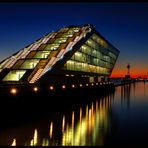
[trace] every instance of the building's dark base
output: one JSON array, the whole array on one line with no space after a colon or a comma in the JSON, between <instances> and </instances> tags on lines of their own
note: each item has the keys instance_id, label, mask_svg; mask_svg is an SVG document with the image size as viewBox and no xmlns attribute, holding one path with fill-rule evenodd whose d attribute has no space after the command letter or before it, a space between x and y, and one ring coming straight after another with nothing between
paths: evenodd
<instances>
[{"instance_id":1,"label":"building's dark base","mask_svg":"<svg viewBox=\"0 0 148 148\"><path fill-rule=\"evenodd\" d=\"M99 99L101 96L107 95L114 92L116 87L112 84L103 84L101 85L75 88L67 89L59 89L50 91L45 89L46 90L41 90L36 92L26 91L13 95L9 93L5 93L1 94L0 111L0 119L1 117L0 127L12 127L19 124L23 124L29 122L50 116L56 116L58 112L59 113L63 114L70 111L71 112L76 109L84 106L95 100Z\"/></svg>"}]
</instances>

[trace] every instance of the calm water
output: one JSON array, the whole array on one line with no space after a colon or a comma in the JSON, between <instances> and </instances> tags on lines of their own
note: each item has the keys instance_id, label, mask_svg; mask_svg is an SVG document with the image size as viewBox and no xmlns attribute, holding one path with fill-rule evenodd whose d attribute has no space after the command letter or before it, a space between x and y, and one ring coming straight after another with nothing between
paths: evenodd
<instances>
[{"instance_id":1,"label":"calm water","mask_svg":"<svg viewBox=\"0 0 148 148\"><path fill-rule=\"evenodd\" d=\"M64 114L60 113L51 116L47 119L26 124L18 127L5 129L0 129L0 145L40 145L44 146L51 145L82 145L86 146L91 145L136 145L148 145L148 86L148 82L139 82L129 85L116 87L116 91L109 95L105 96L85 105L80 106L75 110L71 110Z\"/></svg>"}]
</instances>

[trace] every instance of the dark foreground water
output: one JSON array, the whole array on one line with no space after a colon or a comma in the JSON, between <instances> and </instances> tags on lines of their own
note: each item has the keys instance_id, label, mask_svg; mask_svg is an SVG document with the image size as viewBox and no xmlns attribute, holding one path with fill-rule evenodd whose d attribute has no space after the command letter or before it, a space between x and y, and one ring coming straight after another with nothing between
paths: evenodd
<instances>
[{"instance_id":1,"label":"dark foreground water","mask_svg":"<svg viewBox=\"0 0 148 148\"><path fill-rule=\"evenodd\" d=\"M92 101L87 104L83 104L79 106L73 110L69 110L65 113L54 113L47 118L22 125L16 127L4 129L2 127L0 130L0 145L39 145L43 146L54 145L61 145L65 146L69 145L72 146L76 145L77 146L81 145L85 146L94 145L92 146L100 145L98 146L107 145L148 145L148 82L136 82L138 83L122 86L117 86L115 92L105 96Z\"/></svg>"}]
</instances>

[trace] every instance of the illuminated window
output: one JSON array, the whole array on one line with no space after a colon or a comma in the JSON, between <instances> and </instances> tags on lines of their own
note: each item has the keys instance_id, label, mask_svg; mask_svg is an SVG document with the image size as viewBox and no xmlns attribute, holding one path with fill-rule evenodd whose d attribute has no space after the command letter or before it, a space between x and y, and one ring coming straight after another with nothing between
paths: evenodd
<instances>
[{"instance_id":1,"label":"illuminated window","mask_svg":"<svg viewBox=\"0 0 148 148\"><path fill-rule=\"evenodd\" d=\"M2 81L19 81L25 73L27 71L25 70L13 70L11 71L6 75Z\"/></svg>"},{"instance_id":2,"label":"illuminated window","mask_svg":"<svg viewBox=\"0 0 148 148\"><path fill-rule=\"evenodd\" d=\"M108 48L108 45L106 41L97 35L95 34L93 34L92 37L92 39L103 46L103 47Z\"/></svg>"},{"instance_id":3,"label":"illuminated window","mask_svg":"<svg viewBox=\"0 0 148 148\"><path fill-rule=\"evenodd\" d=\"M86 63L82 63L82 71L84 71L88 72L89 71L88 66L88 64Z\"/></svg>"},{"instance_id":4,"label":"illuminated window","mask_svg":"<svg viewBox=\"0 0 148 148\"><path fill-rule=\"evenodd\" d=\"M98 65L99 65L99 59L95 58L93 58L93 64Z\"/></svg>"},{"instance_id":5,"label":"illuminated window","mask_svg":"<svg viewBox=\"0 0 148 148\"><path fill-rule=\"evenodd\" d=\"M89 45L93 44L92 43L92 40L90 39L89 39L85 42Z\"/></svg>"},{"instance_id":6,"label":"illuminated window","mask_svg":"<svg viewBox=\"0 0 148 148\"><path fill-rule=\"evenodd\" d=\"M66 66L68 70L74 70L74 61L70 60L69 59L66 63Z\"/></svg>"},{"instance_id":7,"label":"illuminated window","mask_svg":"<svg viewBox=\"0 0 148 148\"><path fill-rule=\"evenodd\" d=\"M67 38L60 38L56 39L54 43L62 43L66 42Z\"/></svg>"},{"instance_id":8,"label":"illuminated window","mask_svg":"<svg viewBox=\"0 0 148 148\"><path fill-rule=\"evenodd\" d=\"M89 77L89 81L90 83L94 82L94 77Z\"/></svg>"},{"instance_id":9,"label":"illuminated window","mask_svg":"<svg viewBox=\"0 0 148 148\"><path fill-rule=\"evenodd\" d=\"M81 71L82 67L82 63L78 62L75 62L75 70L80 71Z\"/></svg>"},{"instance_id":10,"label":"illuminated window","mask_svg":"<svg viewBox=\"0 0 148 148\"><path fill-rule=\"evenodd\" d=\"M34 57L32 58L37 58L42 59L43 58L47 58L50 53L50 50L49 52L45 51L38 51Z\"/></svg>"},{"instance_id":11,"label":"illuminated window","mask_svg":"<svg viewBox=\"0 0 148 148\"><path fill-rule=\"evenodd\" d=\"M44 50L57 50L60 44L47 44L47 45Z\"/></svg>"},{"instance_id":12,"label":"illuminated window","mask_svg":"<svg viewBox=\"0 0 148 148\"><path fill-rule=\"evenodd\" d=\"M96 57L100 59L102 55L99 51L96 51Z\"/></svg>"},{"instance_id":13,"label":"illuminated window","mask_svg":"<svg viewBox=\"0 0 148 148\"><path fill-rule=\"evenodd\" d=\"M39 60L37 59L27 59L29 60L25 60L25 62L21 65L20 69L31 69L36 68L34 67L38 64Z\"/></svg>"},{"instance_id":14,"label":"illuminated window","mask_svg":"<svg viewBox=\"0 0 148 148\"><path fill-rule=\"evenodd\" d=\"M73 36L73 32L72 34L68 33L65 33L61 36L63 37L67 37L65 38L69 37L72 37Z\"/></svg>"},{"instance_id":15,"label":"illuminated window","mask_svg":"<svg viewBox=\"0 0 148 148\"><path fill-rule=\"evenodd\" d=\"M80 28L76 27L72 28L74 32L79 32Z\"/></svg>"},{"instance_id":16,"label":"illuminated window","mask_svg":"<svg viewBox=\"0 0 148 148\"><path fill-rule=\"evenodd\" d=\"M92 51L92 56L96 57L97 56L97 52L94 48Z\"/></svg>"},{"instance_id":17,"label":"illuminated window","mask_svg":"<svg viewBox=\"0 0 148 148\"><path fill-rule=\"evenodd\" d=\"M96 70L96 66L92 65L89 65L89 68L90 72L95 72Z\"/></svg>"},{"instance_id":18,"label":"illuminated window","mask_svg":"<svg viewBox=\"0 0 148 148\"><path fill-rule=\"evenodd\" d=\"M74 31L70 29L68 29L70 30L66 33L71 36L72 35L73 36L74 35Z\"/></svg>"},{"instance_id":19,"label":"illuminated window","mask_svg":"<svg viewBox=\"0 0 148 148\"><path fill-rule=\"evenodd\" d=\"M82 53L80 52L75 52L74 56L75 58L75 60L82 61Z\"/></svg>"},{"instance_id":20,"label":"illuminated window","mask_svg":"<svg viewBox=\"0 0 148 148\"><path fill-rule=\"evenodd\" d=\"M92 49L88 46L84 44L81 48L84 53L91 55L91 51Z\"/></svg>"},{"instance_id":21,"label":"illuminated window","mask_svg":"<svg viewBox=\"0 0 148 148\"><path fill-rule=\"evenodd\" d=\"M102 42L102 44L105 44L105 41L95 34L94 34L91 38L86 41L85 44L82 45L79 50L75 52L73 56L72 55L71 60L67 61L67 62L64 67L65 69L70 70L79 71L88 72L101 74L105 74L107 75L111 73L111 70L108 69L111 69L113 67L114 63L114 62L112 58L114 56L111 51L110 53L109 50L104 47L100 46L100 42Z\"/></svg>"},{"instance_id":22,"label":"illuminated window","mask_svg":"<svg viewBox=\"0 0 148 148\"><path fill-rule=\"evenodd\" d=\"M70 28L68 32L68 34L74 34L74 32L73 28Z\"/></svg>"}]
</instances>

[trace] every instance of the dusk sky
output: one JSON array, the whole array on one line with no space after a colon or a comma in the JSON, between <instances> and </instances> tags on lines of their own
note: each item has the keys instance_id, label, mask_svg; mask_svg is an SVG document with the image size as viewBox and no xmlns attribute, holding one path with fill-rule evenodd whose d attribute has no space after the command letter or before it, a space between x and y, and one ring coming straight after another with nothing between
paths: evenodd
<instances>
[{"instance_id":1,"label":"dusk sky","mask_svg":"<svg viewBox=\"0 0 148 148\"><path fill-rule=\"evenodd\" d=\"M120 50L120 54L118 58L112 74L112 76L123 76L128 73L126 67L128 63L131 65L131 75L135 76L141 76L148 75L148 3L106 3L66 3L61 3L4 3L0 3L0 61L28 45L46 34L51 32L56 31L62 27L72 25L82 25L90 23L94 25L97 31L109 41L113 45Z\"/></svg>"}]
</instances>

